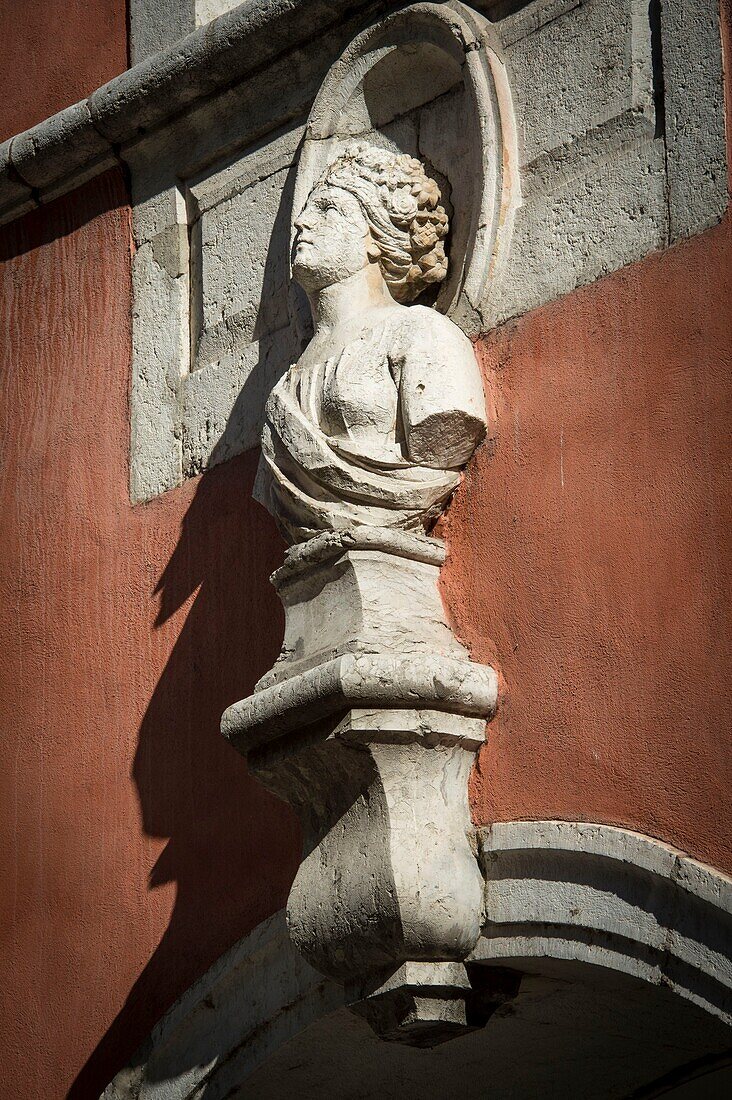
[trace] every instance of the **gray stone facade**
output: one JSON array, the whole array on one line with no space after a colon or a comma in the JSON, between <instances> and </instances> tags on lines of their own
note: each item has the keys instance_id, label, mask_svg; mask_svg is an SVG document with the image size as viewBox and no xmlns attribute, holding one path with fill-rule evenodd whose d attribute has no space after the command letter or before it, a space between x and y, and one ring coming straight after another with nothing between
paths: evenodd
<instances>
[{"instance_id":1,"label":"gray stone facade","mask_svg":"<svg viewBox=\"0 0 732 1100\"><path fill-rule=\"evenodd\" d=\"M321 39L315 55L309 46L270 66L255 79L214 98L125 152L132 171L138 251L135 262L136 300L132 498L147 498L257 443L265 395L299 350L297 303L288 290L289 219L298 150L311 102L328 68L364 21L360 18L335 28ZM470 332L484 331L717 222L727 202L719 29L713 4L649 5L641 0L541 0L505 17L496 27L515 112L521 196L507 262L486 289ZM459 164L460 148L447 148L465 118L461 91L434 71L432 101L374 129L395 147L411 152L446 150L443 166ZM170 271L157 265L151 243L162 239L180 250ZM159 363L152 381L148 333L154 333ZM160 405L169 410L167 431L161 430Z\"/></svg>"},{"instance_id":2,"label":"gray stone facade","mask_svg":"<svg viewBox=\"0 0 732 1100\"><path fill-rule=\"evenodd\" d=\"M317 0L249 0L155 53L78 104L0 146L0 218L13 218L121 161L131 173L135 236L131 480L132 500L145 500L257 443L265 395L299 350L307 312L288 286L289 229L299 150L308 114L328 70L358 34L404 4L349 2L334 6ZM473 336L718 222L727 206L727 185L719 16L717 0L537 0L527 3L438 4L417 6L482 13L495 21L488 31L511 92L520 194L508 255L490 277L470 319L454 318ZM419 105L390 120L373 115L373 131L382 141L411 153L449 149L445 160L459 176L465 95L434 57L427 81L431 95L408 84ZM212 14L192 0L175 38ZM393 72L409 72L409 42ZM137 12L163 8L137 3Z\"/></svg>"}]
</instances>

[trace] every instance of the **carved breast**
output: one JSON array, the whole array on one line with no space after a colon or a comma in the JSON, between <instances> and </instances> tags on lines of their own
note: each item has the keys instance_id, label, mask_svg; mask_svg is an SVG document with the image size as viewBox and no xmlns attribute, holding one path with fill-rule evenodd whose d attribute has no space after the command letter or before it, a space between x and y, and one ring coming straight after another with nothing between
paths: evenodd
<instances>
[{"instance_id":1,"label":"carved breast","mask_svg":"<svg viewBox=\"0 0 732 1100\"><path fill-rule=\"evenodd\" d=\"M321 427L329 436L365 439L372 437L394 440L397 417L398 393L391 374L388 356L381 347L374 347L372 341L360 339L345 347L339 356L329 359L323 364L320 414L319 418Z\"/></svg>"}]
</instances>

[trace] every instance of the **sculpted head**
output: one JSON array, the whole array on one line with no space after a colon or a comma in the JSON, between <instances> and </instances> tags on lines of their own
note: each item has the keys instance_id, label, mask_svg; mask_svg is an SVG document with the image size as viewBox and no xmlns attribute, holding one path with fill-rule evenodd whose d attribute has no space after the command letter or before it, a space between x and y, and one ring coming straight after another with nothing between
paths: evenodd
<instances>
[{"instance_id":1,"label":"sculpted head","mask_svg":"<svg viewBox=\"0 0 732 1100\"><path fill-rule=\"evenodd\" d=\"M421 162L405 154L397 154L363 143L353 143L331 164L310 195L295 224L297 230L293 250L293 275L309 294L350 277L369 264L377 264L393 298L402 304L414 301L426 288L442 281L448 273L444 243L449 226L437 183L427 175Z\"/></svg>"}]
</instances>

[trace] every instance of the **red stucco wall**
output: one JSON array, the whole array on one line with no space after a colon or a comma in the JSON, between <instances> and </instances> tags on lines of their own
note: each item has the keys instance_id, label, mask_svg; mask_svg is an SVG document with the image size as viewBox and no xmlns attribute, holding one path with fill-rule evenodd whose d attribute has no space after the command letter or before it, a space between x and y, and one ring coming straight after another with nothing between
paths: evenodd
<instances>
[{"instance_id":1,"label":"red stucco wall","mask_svg":"<svg viewBox=\"0 0 732 1100\"><path fill-rule=\"evenodd\" d=\"M146 506L131 508L128 496L129 212L122 180L112 175L0 232L0 439L0 937L0 1035L3 1096L91 1099L129 1057L164 1009L219 953L283 903L295 866L299 838L291 814L258 786L218 733L219 714L269 667L281 641L282 615L266 577L282 556L270 519L249 499L257 455L245 456ZM475 819L554 816L618 822L666 839L730 871L729 805L729 470L732 230L726 224L530 315L482 342L481 355L497 401L497 436L470 469L445 526L451 550L443 586L453 622L478 659L494 660L504 679L504 697L471 785ZM13 38L18 77L39 93L3 101L6 134L81 96L124 64L118 5L95 0L103 27L79 32L77 4L64 7L67 30L44 78L30 79L28 46ZM55 19L56 4L17 5L21 27ZM71 84L54 85L57 64Z\"/></svg>"},{"instance_id":2,"label":"red stucco wall","mask_svg":"<svg viewBox=\"0 0 732 1100\"><path fill-rule=\"evenodd\" d=\"M494 663L502 679L502 699L471 780L471 810L478 825L497 820L558 818L619 824L664 840L719 868L732 873L732 676L732 618L729 611L732 550L732 221L729 210L720 226L531 313L478 342L487 389L496 406L496 437L476 455L443 526L451 552L442 576L443 597L453 624L475 659ZM724 54L729 57L732 3L721 4ZM732 74L725 72L729 135Z\"/></svg>"},{"instance_id":3,"label":"red stucco wall","mask_svg":"<svg viewBox=\"0 0 732 1100\"><path fill-rule=\"evenodd\" d=\"M732 636L729 606L732 542L732 236L728 219L724 226L535 312L482 343L481 357L497 398L498 414L495 448L482 450L467 477L446 524L451 556L443 577L443 591L458 631L476 658L494 662L504 678L505 695L473 779L473 812L477 821L551 817L618 823L664 839L732 872L732 755L730 751Z\"/></svg>"},{"instance_id":4,"label":"red stucco wall","mask_svg":"<svg viewBox=\"0 0 732 1100\"><path fill-rule=\"evenodd\" d=\"M128 67L126 0L17 0L0 0L0 27L2 31L2 64L0 68L0 141L10 137L83 98Z\"/></svg>"},{"instance_id":5,"label":"red stucco wall","mask_svg":"<svg viewBox=\"0 0 732 1100\"><path fill-rule=\"evenodd\" d=\"M128 396L130 340L129 212L121 180L113 175L1 232L0 330L3 334L0 373L0 815L1 1095L17 1098L95 1097L177 995L237 938L285 903L299 838L290 812L247 776L245 764L219 736L219 717L225 706L249 691L277 654L282 630L280 609L267 578L282 552L269 517L250 500L255 454L145 506L132 509L128 494Z\"/></svg>"}]
</instances>

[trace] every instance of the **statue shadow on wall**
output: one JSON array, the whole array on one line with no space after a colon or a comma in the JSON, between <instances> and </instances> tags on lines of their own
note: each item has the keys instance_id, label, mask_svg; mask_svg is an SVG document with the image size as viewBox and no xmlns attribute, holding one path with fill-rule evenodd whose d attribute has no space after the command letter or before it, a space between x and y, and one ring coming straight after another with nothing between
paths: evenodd
<instances>
[{"instance_id":1,"label":"statue shadow on wall","mask_svg":"<svg viewBox=\"0 0 732 1100\"><path fill-rule=\"evenodd\" d=\"M175 883L175 901L167 929L129 993L121 1010L72 1085L67 1100L95 1100L121 1068L144 1064L149 1052L143 1043L167 1008L227 949L285 903L300 857L300 830L293 813L249 775L245 762L224 740L218 727L226 706L250 693L259 677L271 667L280 649L283 631L283 611L267 577L282 562L283 543L266 511L251 498L259 454L257 449L213 467L200 478L183 520L175 549L150 595L160 601L154 629L162 629L190 600L190 606L142 720L132 774L137 789L145 835L168 840L149 874L148 890ZM288 261L294 167L287 178L266 259L260 307L282 290L282 263ZM228 456L242 407L253 401L262 403L273 380L264 339L260 358L239 395L211 463ZM166 1074L181 1074L191 1068L182 1050L179 1065L166 1064ZM220 1054L212 1037L211 1060Z\"/></svg>"}]
</instances>

